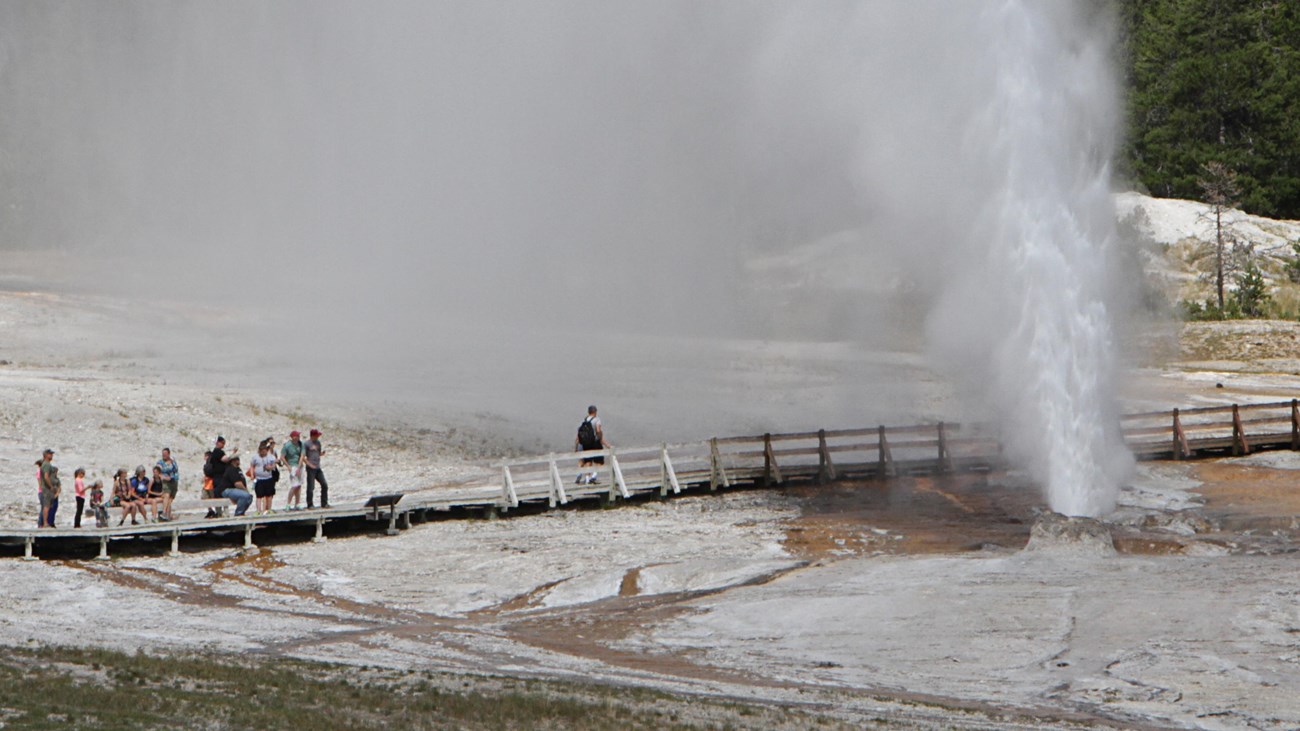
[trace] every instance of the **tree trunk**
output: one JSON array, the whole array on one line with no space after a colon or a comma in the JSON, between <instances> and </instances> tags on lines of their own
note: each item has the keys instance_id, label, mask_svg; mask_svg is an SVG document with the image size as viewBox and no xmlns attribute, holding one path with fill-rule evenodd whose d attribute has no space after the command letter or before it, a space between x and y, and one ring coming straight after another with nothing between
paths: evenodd
<instances>
[{"instance_id":1,"label":"tree trunk","mask_svg":"<svg viewBox=\"0 0 1300 731\"><path fill-rule=\"evenodd\" d=\"M1224 312L1225 305L1224 282L1224 240L1221 221L1222 207L1215 204L1216 242L1216 265L1215 278L1219 311Z\"/></svg>"}]
</instances>

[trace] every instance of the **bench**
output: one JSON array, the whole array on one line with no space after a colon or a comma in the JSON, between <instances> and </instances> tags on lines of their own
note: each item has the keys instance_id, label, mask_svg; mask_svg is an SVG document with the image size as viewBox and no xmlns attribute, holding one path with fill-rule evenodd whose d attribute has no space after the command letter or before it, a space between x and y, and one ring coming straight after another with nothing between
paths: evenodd
<instances>
[{"instance_id":1,"label":"bench","mask_svg":"<svg viewBox=\"0 0 1300 731\"><path fill-rule=\"evenodd\" d=\"M172 513L175 517L178 513L191 510L202 509L205 514L210 510L215 511L218 516L224 515L227 508L234 504L229 500L224 498L207 498L185 499L178 498L172 501Z\"/></svg>"}]
</instances>

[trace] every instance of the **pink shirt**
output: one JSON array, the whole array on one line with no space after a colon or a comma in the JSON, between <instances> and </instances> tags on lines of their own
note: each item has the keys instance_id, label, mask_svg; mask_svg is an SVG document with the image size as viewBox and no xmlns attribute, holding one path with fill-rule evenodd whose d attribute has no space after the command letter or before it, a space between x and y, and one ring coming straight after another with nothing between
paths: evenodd
<instances>
[{"instance_id":1,"label":"pink shirt","mask_svg":"<svg viewBox=\"0 0 1300 731\"><path fill-rule=\"evenodd\" d=\"M85 497L86 493L86 488L84 478L79 477L75 479L74 486L75 495L78 497Z\"/></svg>"}]
</instances>

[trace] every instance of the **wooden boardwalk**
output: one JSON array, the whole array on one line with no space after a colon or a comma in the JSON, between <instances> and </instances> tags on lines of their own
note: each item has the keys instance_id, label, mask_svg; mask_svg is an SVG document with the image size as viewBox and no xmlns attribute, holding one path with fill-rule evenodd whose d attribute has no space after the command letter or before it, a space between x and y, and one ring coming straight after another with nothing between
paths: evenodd
<instances>
[{"instance_id":1,"label":"wooden boardwalk","mask_svg":"<svg viewBox=\"0 0 1300 731\"><path fill-rule=\"evenodd\" d=\"M98 559L108 559L112 545L170 546L169 555L179 554L182 537L243 535L244 549L255 549L255 533L311 534L313 542L326 540L327 525L385 524L390 536L440 513L495 517L529 506L539 509L557 508L582 500L618 501L644 496L669 497L689 492L711 492L739 485L774 487L799 482L993 470L1004 468L1000 436L989 425L943 423L714 438L705 441L634 448L559 453L507 461L493 468L499 474L470 484L416 489L405 494L389 492L364 501L321 509L210 519L196 517L169 522L104 528L0 529L0 544L22 547L24 558L36 559L38 548L52 547L64 553L98 545ZM1269 449L1300 450L1300 405L1295 401L1187 409L1124 415L1121 422L1126 443L1138 459L1158 460L1246 454ZM604 457L604 465L584 469L598 472L596 483L574 484L580 459Z\"/></svg>"}]
</instances>

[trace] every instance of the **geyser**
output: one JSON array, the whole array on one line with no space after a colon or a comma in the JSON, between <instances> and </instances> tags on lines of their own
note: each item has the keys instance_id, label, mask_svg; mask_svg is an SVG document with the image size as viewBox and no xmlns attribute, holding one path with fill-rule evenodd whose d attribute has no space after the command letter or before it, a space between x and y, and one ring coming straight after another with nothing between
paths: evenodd
<instances>
[{"instance_id":1,"label":"geyser","mask_svg":"<svg viewBox=\"0 0 1300 731\"><path fill-rule=\"evenodd\" d=\"M1107 265L1116 241L1110 170L1118 118L1106 23L1089 15L1086 4L991 2L975 21L989 42L992 77L986 81L986 102L970 119L966 152L955 164L971 168L988 183L966 236L958 238L944 294L931 324L942 357L970 369L986 399L1000 408L1010 451L1045 485L1052 510L1069 515L1096 516L1113 510L1119 485L1133 463L1120 435L1114 388L1115 351ZM971 342L967 333L983 333L983 341Z\"/></svg>"},{"instance_id":2,"label":"geyser","mask_svg":"<svg viewBox=\"0 0 1300 731\"><path fill-rule=\"evenodd\" d=\"M816 73L827 127L851 117L859 130L856 165L864 222L863 241L883 241L878 256L903 270L927 308L927 343L933 362L965 386L976 419L999 414L1009 455L1044 486L1052 510L1069 515L1099 516L1113 509L1119 485L1133 465L1118 429L1113 319L1123 301L1114 263L1118 247L1110 172L1120 120L1116 74L1112 66L1113 18L1094 3L1009 1L974 3L870 3L844 24L839 45L824 41L837 33L793 16L770 70L779 79L796 74L775 68L811 37L821 37L818 59L807 62ZM857 68L858 74L835 82L830 69Z\"/></svg>"}]
</instances>

